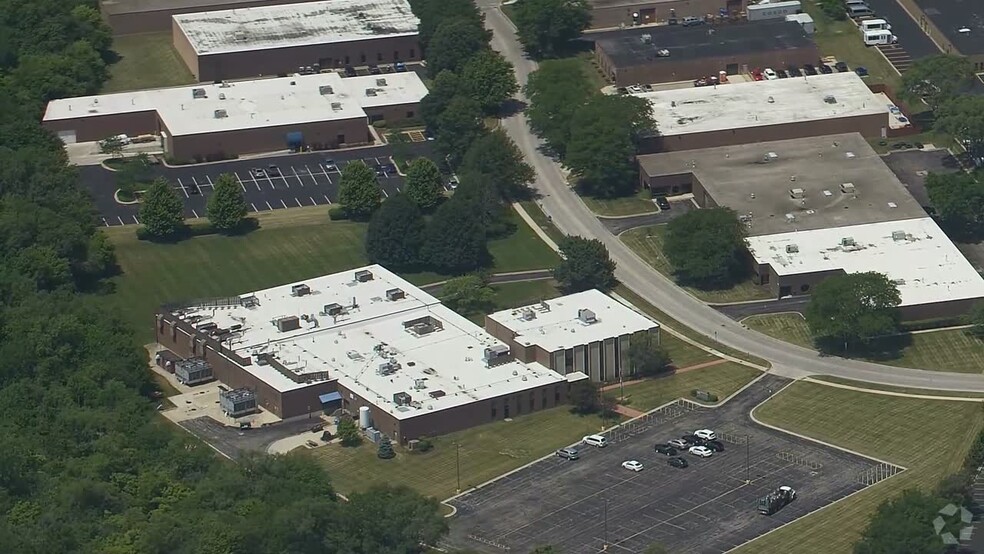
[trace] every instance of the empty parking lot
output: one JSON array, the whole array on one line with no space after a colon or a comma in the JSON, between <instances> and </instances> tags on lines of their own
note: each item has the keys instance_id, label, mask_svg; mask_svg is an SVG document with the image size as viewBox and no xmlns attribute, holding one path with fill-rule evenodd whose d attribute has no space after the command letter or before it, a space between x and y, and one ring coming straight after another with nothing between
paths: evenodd
<instances>
[{"instance_id":1,"label":"empty parking lot","mask_svg":"<svg viewBox=\"0 0 984 554\"><path fill-rule=\"evenodd\" d=\"M259 212L299 207L331 204L337 201L341 172L348 163L361 160L371 167L382 166L377 176L384 197L402 190L403 180L392 165L393 148L385 146L339 152L308 153L185 166L168 167L160 165L152 167L153 176L166 178L185 204L185 216L189 218L205 217L205 208L219 176L227 173L235 177L244 194L250 212ZM113 197L116 188L115 173L100 166L79 167L82 182L92 193L103 225L112 226L139 223L139 206L135 204L120 204ZM429 143L410 144L406 149L414 155L429 155Z\"/></svg>"},{"instance_id":2,"label":"empty parking lot","mask_svg":"<svg viewBox=\"0 0 984 554\"><path fill-rule=\"evenodd\" d=\"M749 419L748 412L788 382L784 379L767 375L720 409L707 409L686 403L654 413L646 420L610 434L613 444L603 449L580 446L581 460L567 461L553 456L449 502L459 511L452 521L447 545L486 552L527 552L539 545L552 545L567 553L591 553L606 552L642 552L650 545L657 542L672 552L724 552L865 487L881 467L880 478L895 472L899 468L881 466L878 462L760 426ZM653 452L653 445L703 427L714 428L724 440L726 451L704 460L684 453L691 465L683 470L668 466L667 457ZM757 514L758 499L783 484L795 488L799 498L773 516ZM632 473L619 465L629 459L641 461L646 469Z\"/></svg>"}]
</instances>

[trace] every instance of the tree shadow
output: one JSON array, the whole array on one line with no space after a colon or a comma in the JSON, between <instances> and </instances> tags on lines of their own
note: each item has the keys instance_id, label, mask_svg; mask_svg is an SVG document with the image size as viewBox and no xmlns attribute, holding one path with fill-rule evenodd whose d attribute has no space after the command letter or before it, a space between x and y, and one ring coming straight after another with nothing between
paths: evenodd
<instances>
[{"instance_id":1,"label":"tree shadow","mask_svg":"<svg viewBox=\"0 0 984 554\"><path fill-rule=\"evenodd\" d=\"M528 103L524 101L514 98L509 98L500 107L498 111L498 115L503 118L507 118L517 114L526 110Z\"/></svg>"}]
</instances>

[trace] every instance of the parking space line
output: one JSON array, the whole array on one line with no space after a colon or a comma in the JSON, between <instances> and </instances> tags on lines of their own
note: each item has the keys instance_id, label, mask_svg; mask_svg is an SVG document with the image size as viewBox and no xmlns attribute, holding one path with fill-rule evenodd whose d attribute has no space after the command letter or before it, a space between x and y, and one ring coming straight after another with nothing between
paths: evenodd
<instances>
[{"instance_id":1,"label":"parking space line","mask_svg":"<svg viewBox=\"0 0 984 554\"><path fill-rule=\"evenodd\" d=\"M328 204L330 205L332 204L330 200L327 196L328 195L324 195L324 197Z\"/></svg>"},{"instance_id":2,"label":"parking space line","mask_svg":"<svg viewBox=\"0 0 984 554\"><path fill-rule=\"evenodd\" d=\"M304 185L303 181L301 178L294 167L292 166L291 165L291 169L294 174L295 178L297 179L301 186L302 188Z\"/></svg>"},{"instance_id":3,"label":"parking space line","mask_svg":"<svg viewBox=\"0 0 984 554\"><path fill-rule=\"evenodd\" d=\"M117 218L119 221L121 226L125 224L122 218L123 217L118 216Z\"/></svg>"},{"instance_id":4,"label":"parking space line","mask_svg":"<svg viewBox=\"0 0 984 554\"><path fill-rule=\"evenodd\" d=\"M303 207L303 206L299 200L299 199L295 197L295 201L297 202L298 206L299 207Z\"/></svg>"},{"instance_id":5,"label":"parking space line","mask_svg":"<svg viewBox=\"0 0 984 554\"><path fill-rule=\"evenodd\" d=\"M382 194L383 192L384 197L388 198L389 196L386 190L382 188L381 187Z\"/></svg>"},{"instance_id":6,"label":"parking space line","mask_svg":"<svg viewBox=\"0 0 984 554\"><path fill-rule=\"evenodd\" d=\"M132 217L134 221L134 223L139 224L139 220L138 220L136 215L133 215Z\"/></svg>"},{"instance_id":7,"label":"parking space line","mask_svg":"<svg viewBox=\"0 0 984 554\"><path fill-rule=\"evenodd\" d=\"M251 203L250 206L251 206L253 211L255 212L259 212L258 211L256 207L255 204Z\"/></svg>"},{"instance_id":8,"label":"parking space line","mask_svg":"<svg viewBox=\"0 0 984 554\"><path fill-rule=\"evenodd\" d=\"M265 174L266 178L270 184L271 185L271 189L276 190L272 179L268 171Z\"/></svg>"},{"instance_id":9,"label":"parking space line","mask_svg":"<svg viewBox=\"0 0 984 554\"><path fill-rule=\"evenodd\" d=\"M272 211L273 209L269 202L267 200L266 204L269 210Z\"/></svg>"},{"instance_id":10,"label":"parking space line","mask_svg":"<svg viewBox=\"0 0 984 554\"><path fill-rule=\"evenodd\" d=\"M210 177L211 176L206 175L207 183L208 186L213 188L214 191L214 185L211 180Z\"/></svg>"},{"instance_id":11,"label":"parking space line","mask_svg":"<svg viewBox=\"0 0 984 554\"><path fill-rule=\"evenodd\" d=\"M192 176L192 180L195 187L199 194L202 194L202 192L197 180L194 176Z\"/></svg>"},{"instance_id":12,"label":"parking space line","mask_svg":"<svg viewBox=\"0 0 984 554\"><path fill-rule=\"evenodd\" d=\"M244 184L240 177L239 178L238 172L234 172L234 174L242 189L245 194L246 190L246 189Z\"/></svg>"},{"instance_id":13,"label":"parking space line","mask_svg":"<svg viewBox=\"0 0 984 554\"><path fill-rule=\"evenodd\" d=\"M108 222L105 217L101 217L102 220L105 226L108 227L110 226Z\"/></svg>"},{"instance_id":14,"label":"parking space line","mask_svg":"<svg viewBox=\"0 0 984 554\"><path fill-rule=\"evenodd\" d=\"M310 168L306 165L305 164L305 168L309 174L309 175L317 186L318 182Z\"/></svg>"},{"instance_id":15,"label":"parking space line","mask_svg":"<svg viewBox=\"0 0 984 554\"><path fill-rule=\"evenodd\" d=\"M322 171L329 182L329 184L333 184L333 183L328 173L326 168L320 164L319 163L319 167L321 167Z\"/></svg>"},{"instance_id":16,"label":"parking space line","mask_svg":"<svg viewBox=\"0 0 984 554\"><path fill-rule=\"evenodd\" d=\"M318 205L314 199L312 198L314 197L309 197L309 198L312 202L313 205L316 206Z\"/></svg>"},{"instance_id":17,"label":"parking space line","mask_svg":"<svg viewBox=\"0 0 984 554\"><path fill-rule=\"evenodd\" d=\"M287 207L285 201L282 199L281 198L281 202L284 208L286 209Z\"/></svg>"},{"instance_id":18,"label":"parking space line","mask_svg":"<svg viewBox=\"0 0 984 554\"><path fill-rule=\"evenodd\" d=\"M195 218L195 219L199 219L200 217L197 213L197 211L193 209L192 211Z\"/></svg>"},{"instance_id":19,"label":"parking space line","mask_svg":"<svg viewBox=\"0 0 984 554\"><path fill-rule=\"evenodd\" d=\"M180 178L177 178L178 183L182 190L186 198L186 199L191 197L190 196L187 191L187 190L182 182Z\"/></svg>"}]
</instances>

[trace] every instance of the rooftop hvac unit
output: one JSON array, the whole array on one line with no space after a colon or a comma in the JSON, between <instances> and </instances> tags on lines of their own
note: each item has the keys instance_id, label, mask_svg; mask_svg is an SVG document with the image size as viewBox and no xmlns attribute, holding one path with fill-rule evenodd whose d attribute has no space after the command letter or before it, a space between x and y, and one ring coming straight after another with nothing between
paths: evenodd
<instances>
[{"instance_id":1,"label":"rooftop hvac unit","mask_svg":"<svg viewBox=\"0 0 984 554\"><path fill-rule=\"evenodd\" d=\"M402 289L397 288L393 288L386 291L386 298L390 301L394 301L405 298L406 294Z\"/></svg>"},{"instance_id":2,"label":"rooftop hvac unit","mask_svg":"<svg viewBox=\"0 0 984 554\"><path fill-rule=\"evenodd\" d=\"M235 40L240 41L246 41L248 37L246 32L244 31L236 31L235 30L234 35Z\"/></svg>"},{"instance_id":3,"label":"rooftop hvac unit","mask_svg":"<svg viewBox=\"0 0 984 554\"><path fill-rule=\"evenodd\" d=\"M328 85L322 85L320 86L319 87L319 94L324 95L329 95L334 94L334 92L332 86Z\"/></svg>"},{"instance_id":4,"label":"rooftop hvac unit","mask_svg":"<svg viewBox=\"0 0 984 554\"><path fill-rule=\"evenodd\" d=\"M331 105L332 110L336 111L340 111L342 108L342 104L339 102L332 102Z\"/></svg>"},{"instance_id":5,"label":"rooftop hvac unit","mask_svg":"<svg viewBox=\"0 0 984 554\"><path fill-rule=\"evenodd\" d=\"M544 311L545 312L549 312L550 310L550 305L545 301L541 301L539 304L540 309Z\"/></svg>"},{"instance_id":6,"label":"rooftop hvac unit","mask_svg":"<svg viewBox=\"0 0 984 554\"><path fill-rule=\"evenodd\" d=\"M805 197L805 193L804 189L800 188L789 189L790 197L794 199L801 199Z\"/></svg>"},{"instance_id":7,"label":"rooftop hvac unit","mask_svg":"<svg viewBox=\"0 0 984 554\"><path fill-rule=\"evenodd\" d=\"M763 161L768 162L776 161L778 158L778 154L775 152L769 152L764 156Z\"/></svg>"},{"instance_id":8,"label":"rooftop hvac unit","mask_svg":"<svg viewBox=\"0 0 984 554\"><path fill-rule=\"evenodd\" d=\"M208 97L207 96L206 90L203 88L194 88L192 91L193 99L204 98Z\"/></svg>"},{"instance_id":9,"label":"rooftop hvac unit","mask_svg":"<svg viewBox=\"0 0 984 554\"><path fill-rule=\"evenodd\" d=\"M892 239L895 241L905 240L906 238L906 232L901 230L897 230L892 232Z\"/></svg>"},{"instance_id":10,"label":"rooftop hvac unit","mask_svg":"<svg viewBox=\"0 0 984 554\"><path fill-rule=\"evenodd\" d=\"M227 118L228 116L227 110L223 109L216 109L218 110L214 110L214 118L217 119Z\"/></svg>"},{"instance_id":11,"label":"rooftop hvac unit","mask_svg":"<svg viewBox=\"0 0 984 554\"><path fill-rule=\"evenodd\" d=\"M850 247L850 246L854 246L856 245L855 240L851 237L843 237L840 242L841 246Z\"/></svg>"},{"instance_id":12,"label":"rooftop hvac unit","mask_svg":"<svg viewBox=\"0 0 984 554\"><path fill-rule=\"evenodd\" d=\"M373 275L371 271L367 270L360 270L355 272L355 280L359 282L367 282L373 280Z\"/></svg>"},{"instance_id":13,"label":"rooftop hvac unit","mask_svg":"<svg viewBox=\"0 0 984 554\"><path fill-rule=\"evenodd\" d=\"M428 322L418 322L411 326L411 330L414 334L419 335L424 335L429 334L435 331L436 327L432 323Z\"/></svg>"},{"instance_id":14,"label":"rooftop hvac unit","mask_svg":"<svg viewBox=\"0 0 984 554\"><path fill-rule=\"evenodd\" d=\"M214 322L207 322L209 323L204 323L197 326L196 329L200 331L205 332L209 331L218 327L218 325Z\"/></svg>"},{"instance_id":15,"label":"rooftop hvac unit","mask_svg":"<svg viewBox=\"0 0 984 554\"><path fill-rule=\"evenodd\" d=\"M414 379L414 389L417 390L422 390L426 388L426 379L418 378L419 379Z\"/></svg>"},{"instance_id":16,"label":"rooftop hvac unit","mask_svg":"<svg viewBox=\"0 0 984 554\"><path fill-rule=\"evenodd\" d=\"M296 297L303 296L310 294L311 290L309 286L305 284L296 284L291 287L291 295Z\"/></svg>"},{"instance_id":17,"label":"rooftop hvac unit","mask_svg":"<svg viewBox=\"0 0 984 554\"><path fill-rule=\"evenodd\" d=\"M798 253L799 251L798 245L794 244L788 244L785 249L787 253L791 254L794 253Z\"/></svg>"},{"instance_id":18,"label":"rooftop hvac unit","mask_svg":"<svg viewBox=\"0 0 984 554\"><path fill-rule=\"evenodd\" d=\"M667 49L658 49L656 53L657 57L669 57L671 52Z\"/></svg>"},{"instance_id":19,"label":"rooftop hvac unit","mask_svg":"<svg viewBox=\"0 0 984 554\"><path fill-rule=\"evenodd\" d=\"M650 34L642 34L640 37L642 43L645 44L651 44L652 42L652 35Z\"/></svg>"},{"instance_id":20,"label":"rooftop hvac unit","mask_svg":"<svg viewBox=\"0 0 984 554\"><path fill-rule=\"evenodd\" d=\"M401 406L407 406L411 404L412 400L411 396L405 392L398 392L393 395L393 401L396 405Z\"/></svg>"},{"instance_id":21,"label":"rooftop hvac unit","mask_svg":"<svg viewBox=\"0 0 984 554\"><path fill-rule=\"evenodd\" d=\"M225 93L219 93L219 97L218 95L219 100L225 100L226 98L226 97Z\"/></svg>"},{"instance_id":22,"label":"rooftop hvac unit","mask_svg":"<svg viewBox=\"0 0 984 554\"><path fill-rule=\"evenodd\" d=\"M392 360L387 360L379 364L377 368L377 373L382 376L386 376L390 375L394 373L400 368L400 364Z\"/></svg>"},{"instance_id":23,"label":"rooftop hvac unit","mask_svg":"<svg viewBox=\"0 0 984 554\"><path fill-rule=\"evenodd\" d=\"M324 304L323 311L324 314L330 316L335 316L341 314L345 309L338 303Z\"/></svg>"},{"instance_id":24,"label":"rooftop hvac unit","mask_svg":"<svg viewBox=\"0 0 984 554\"><path fill-rule=\"evenodd\" d=\"M428 393L428 395L433 399L437 399L442 397L446 395L446 393L442 390L435 390Z\"/></svg>"},{"instance_id":25,"label":"rooftop hvac unit","mask_svg":"<svg viewBox=\"0 0 984 554\"><path fill-rule=\"evenodd\" d=\"M842 194L852 194L856 193L856 186L852 183L843 183L840 187Z\"/></svg>"},{"instance_id":26,"label":"rooftop hvac unit","mask_svg":"<svg viewBox=\"0 0 984 554\"><path fill-rule=\"evenodd\" d=\"M275 320L275 324L279 332L286 332L296 330L300 328L300 320L298 316L284 316Z\"/></svg>"},{"instance_id":27,"label":"rooftop hvac unit","mask_svg":"<svg viewBox=\"0 0 984 554\"><path fill-rule=\"evenodd\" d=\"M582 323L589 324L594 324L597 320L596 314L590 309L583 308L578 310L578 318Z\"/></svg>"},{"instance_id":28,"label":"rooftop hvac unit","mask_svg":"<svg viewBox=\"0 0 984 554\"><path fill-rule=\"evenodd\" d=\"M536 319L536 313L530 308L524 308L521 312L521 316L522 320L526 321L530 321Z\"/></svg>"},{"instance_id":29,"label":"rooftop hvac unit","mask_svg":"<svg viewBox=\"0 0 984 554\"><path fill-rule=\"evenodd\" d=\"M829 104L836 104L837 102L836 98L832 95L826 95L824 98L824 102L828 103Z\"/></svg>"},{"instance_id":30,"label":"rooftop hvac unit","mask_svg":"<svg viewBox=\"0 0 984 554\"><path fill-rule=\"evenodd\" d=\"M377 78L376 80L376 84L378 87L382 87L387 86L387 80L384 78Z\"/></svg>"},{"instance_id":31,"label":"rooftop hvac unit","mask_svg":"<svg viewBox=\"0 0 984 554\"><path fill-rule=\"evenodd\" d=\"M369 88L365 89L365 95L368 97L375 97L376 95L376 89L372 88Z\"/></svg>"}]
</instances>

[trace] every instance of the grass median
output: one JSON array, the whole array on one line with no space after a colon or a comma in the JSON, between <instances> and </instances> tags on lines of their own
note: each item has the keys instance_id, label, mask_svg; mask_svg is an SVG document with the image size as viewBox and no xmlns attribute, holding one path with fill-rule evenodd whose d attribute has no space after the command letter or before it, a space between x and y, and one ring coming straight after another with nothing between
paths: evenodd
<instances>
[{"instance_id":1,"label":"grass median","mask_svg":"<svg viewBox=\"0 0 984 554\"><path fill-rule=\"evenodd\" d=\"M648 379L640 383L628 385L621 389L614 389L607 392L608 395L622 396L620 403L641 411L647 411L678 398L693 399L691 392L695 389L705 390L714 394L721 400L723 400L762 374L759 370L731 362L723 363L681 372L663 377Z\"/></svg>"},{"instance_id":2,"label":"grass median","mask_svg":"<svg viewBox=\"0 0 984 554\"><path fill-rule=\"evenodd\" d=\"M195 82L195 78L178 55L172 45L172 36L170 32L114 36L112 49L120 59L109 66L110 79L103 86L102 92L107 93L124 91L167 87L191 84Z\"/></svg>"},{"instance_id":3,"label":"grass median","mask_svg":"<svg viewBox=\"0 0 984 554\"><path fill-rule=\"evenodd\" d=\"M973 403L902 398L845 390L814 383L796 383L757 409L754 414L764 422L907 467L908 471L832 505L813 515L798 520L739 549L738 554L785 552L822 552L828 554L850 553L864 528L880 503L908 488L932 489L946 476L960 468L974 437L982 428L981 405Z\"/></svg>"},{"instance_id":4,"label":"grass median","mask_svg":"<svg viewBox=\"0 0 984 554\"><path fill-rule=\"evenodd\" d=\"M659 210L651 198L648 189L631 196L612 198L598 198L582 195L581 197L588 209L597 215L604 216L617 217L655 213Z\"/></svg>"}]
</instances>

